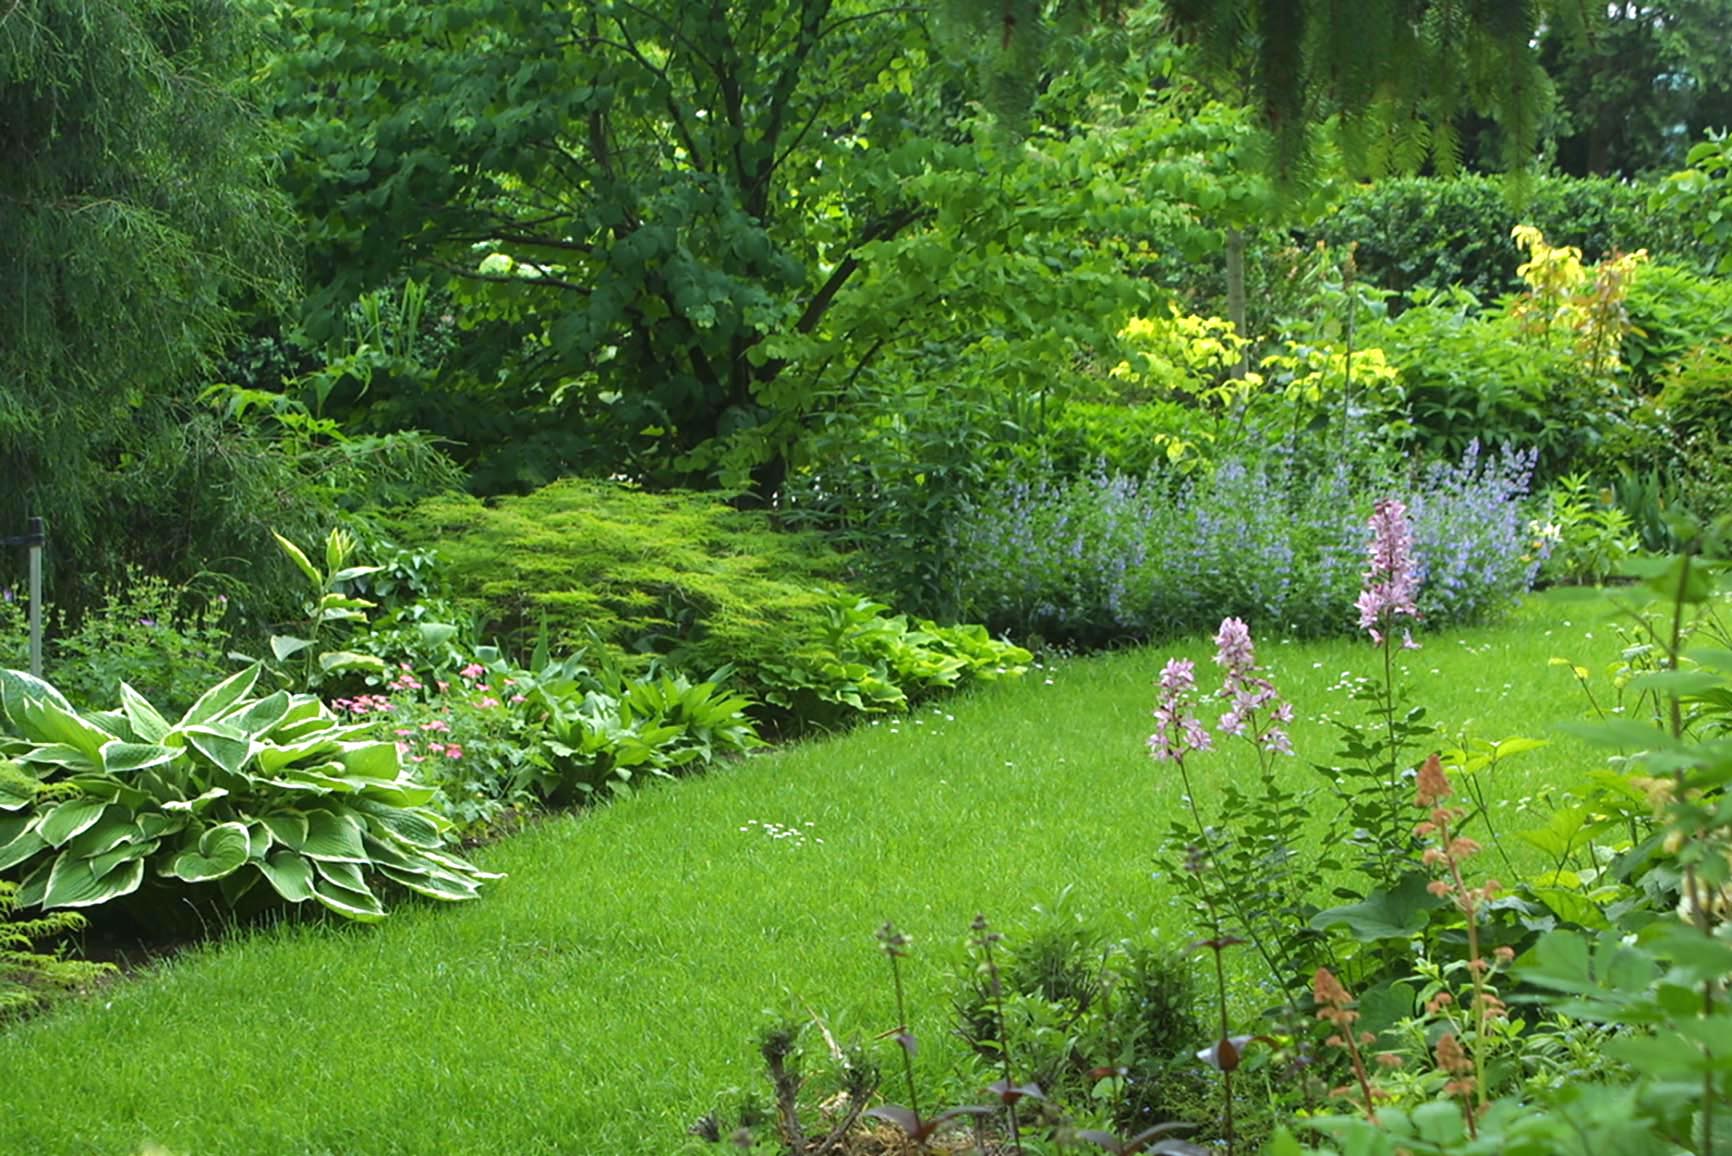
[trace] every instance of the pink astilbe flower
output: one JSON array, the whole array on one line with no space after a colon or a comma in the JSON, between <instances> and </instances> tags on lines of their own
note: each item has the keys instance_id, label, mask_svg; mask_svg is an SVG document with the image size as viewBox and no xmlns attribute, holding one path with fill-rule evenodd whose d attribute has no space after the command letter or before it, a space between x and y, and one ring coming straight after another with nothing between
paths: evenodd
<instances>
[{"instance_id":1,"label":"pink astilbe flower","mask_svg":"<svg viewBox=\"0 0 1732 1156\"><path fill-rule=\"evenodd\" d=\"M1355 604L1360 616L1359 623L1380 646L1394 628L1398 618L1419 618L1416 600L1420 584L1413 549L1413 536L1404 504L1396 499L1381 499L1376 504L1370 522L1373 534L1368 551L1369 568L1364 576L1364 586ZM1416 648L1409 633L1403 629L1403 647Z\"/></svg>"},{"instance_id":2,"label":"pink astilbe flower","mask_svg":"<svg viewBox=\"0 0 1732 1156\"><path fill-rule=\"evenodd\" d=\"M1151 755L1158 761L1178 761L1191 752L1208 750L1211 746L1211 736L1194 714L1190 713L1188 699L1195 686L1194 664L1190 660L1172 659L1164 667L1159 680L1160 693L1155 711L1156 729L1148 740Z\"/></svg>"},{"instance_id":3,"label":"pink astilbe flower","mask_svg":"<svg viewBox=\"0 0 1732 1156\"><path fill-rule=\"evenodd\" d=\"M1215 639L1218 650L1214 661L1226 670L1223 686L1216 694L1230 703L1217 724L1222 733L1248 739L1264 750L1278 754L1292 754L1291 742L1282 724L1290 722L1294 714L1291 705L1283 701L1273 683L1261 673L1256 663L1254 646L1249 629L1241 619L1229 617L1222 620ZM1266 722L1259 727L1258 714L1265 709L1269 711Z\"/></svg>"}]
</instances>

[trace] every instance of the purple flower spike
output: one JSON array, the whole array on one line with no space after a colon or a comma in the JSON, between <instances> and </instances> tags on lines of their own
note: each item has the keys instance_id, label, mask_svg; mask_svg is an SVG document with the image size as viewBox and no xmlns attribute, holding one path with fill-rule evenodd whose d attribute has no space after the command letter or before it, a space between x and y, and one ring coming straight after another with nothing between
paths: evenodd
<instances>
[{"instance_id":1,"label":"purple flower spike","mask_svg":"<svg viewBox=\"0 0 1732 1156\"><path fill-rule=\"evenodd\" d=\"M1416 602L1419 588L1419 579L1413 551L1413 536L1404 503L1394 499L1383 499L1377 502L1370 523L1373 533L1368 552L1369 567L1364 576L1364 587L1355 604L1360 616L1360 625L1381 645L1398 617L1417 618L1419 614Z\"/></svg>"}]
</instances>

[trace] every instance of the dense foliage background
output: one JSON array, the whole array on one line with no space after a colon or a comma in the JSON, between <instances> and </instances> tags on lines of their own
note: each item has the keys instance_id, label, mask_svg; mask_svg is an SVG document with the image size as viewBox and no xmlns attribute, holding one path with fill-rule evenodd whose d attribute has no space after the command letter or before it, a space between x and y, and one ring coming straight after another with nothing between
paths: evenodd
<instances>
[{"instance_id":1,"label":"dense foliage background","mask_svg":"<svg viewBox=\"0 0 1732 1156\"><path fill-rule=\"evenodd\" d=\"M1393 632L1358 605L1370 530L1401 513L1412 617L1429 629L1495 620L1537 584L1601 582L1659 554L1716 553L1732 506L1732 12L1722 0L1602 5L1395 0L1329 6L1257 0L888 4L862 0L99 0L0 0L0 538L47 519L47 679L0 675L0 982L0 1009L90 977L35 949L97 907L106 929L317 908L375 921L402 892L469 901L490 882L455 845L506 831L533 809L582 804L749 752L767 741L902 713L927 696L1023 673L1041 656L1212 632L1224 616L1280 639ZM1656 819L1644 844L1605 852L1652 907L1686 876ZM1409 981L1377 935L1294 951L1380 988ZM1349 728L1348 748L1401 780L1403 742L1427 733L1387 684L1381 737ZM0 554L0 671L26 664L23 552ZM1345 803L1358 832L1400 829L1399 805L1369 788ZM1703 695L1669 741L1719 735L1714 694L1660 680L1654 691ZM1557 876L1524 899L1595 930ZM1279 792L1243 804L1269 839L1294 812ZM1376 868L1354 898L1377 905L1411 884ZM1708 603L1679 563L1679 606ZM1305 1010L1347 1006L1321 987Z\"/></svg>"}]
</instances>

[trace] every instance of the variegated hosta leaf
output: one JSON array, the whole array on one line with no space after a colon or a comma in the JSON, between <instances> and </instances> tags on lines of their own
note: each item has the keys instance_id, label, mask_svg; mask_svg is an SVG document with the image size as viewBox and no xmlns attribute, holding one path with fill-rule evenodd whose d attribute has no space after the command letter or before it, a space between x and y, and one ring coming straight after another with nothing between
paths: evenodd
<instances>
[{"instance_id":1,"label":"variegated hosta leaf","mask_svg":"<svg viewBox=\"0 0 1732 1156\"><path fill-rule=\"evenodd\" d=\"M275 693L250 699L259 672L253 667L208 690L178 722L171 723L129 686L122 686L119 710L80 716L47 684L10 671L0 677L7 714L0 731L0 755L18 783L0 792L0 870L17 869L23 877L18 901L48 907L92 906L138 891L148 866L156 877L200 887L200 894L234 904L264 883L275 896L292 903L314 901L351 919L372 921L386 914L374 884L394 884L444 901L475 898L483 881L497 878L442 850L449 823L422 807L435 792L404 774L395 745L363 738L364 726L343 724L312 696ZM38 783L56 788L44 801Z\"/></svg>"},{"instance_id":2,"label":"variegated hosta leaf","mask_svg":"<svg viewBox=\"0 0 1732 1156\"><path fill-rule=\"evenodd\" d=\"M208 828L199 837L196 846L183 848L169 863L166 873L190 883L214 881L237 870L247 862L249 850L247 830L243 824L231 821Z\"/></svg>"}]
</instances>

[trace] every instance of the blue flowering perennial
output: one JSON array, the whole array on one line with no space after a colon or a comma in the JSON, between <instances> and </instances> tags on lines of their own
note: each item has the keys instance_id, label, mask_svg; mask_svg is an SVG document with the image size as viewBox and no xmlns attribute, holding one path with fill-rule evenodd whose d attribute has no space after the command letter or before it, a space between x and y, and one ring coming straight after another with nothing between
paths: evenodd
<instances>
[{"instance_id":1,"label":"blue flowering perennial","mask_svg":"<svg viewBox=\"0 0 1732 1156\"><path fill-rule=\"evenodd\" d=\"M1520 505L1534 461L1531 453L1482 454L1475 444L1459 463L1434 465L1404 483L1355 477L1345 464L1308 469L1280 448L1258 460L1225 462L1210 476L1178 482L1099 473L1068 480L1043 473L1011 478L964 507L951 531L949 589L962 616L1002 631L1089 646L1212 630L1225 614L1240 617L1262 629L1312 635L1354 630L1352 607L1365 567L1368 518L1378 497L1397 495L1408 508L1421 587L1419 608L1426 627L1484 619L1508 607L1532 582L1538 562L1526 554Z\"/></svg>"}]
</instances>

